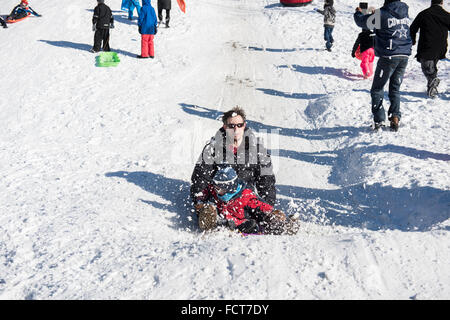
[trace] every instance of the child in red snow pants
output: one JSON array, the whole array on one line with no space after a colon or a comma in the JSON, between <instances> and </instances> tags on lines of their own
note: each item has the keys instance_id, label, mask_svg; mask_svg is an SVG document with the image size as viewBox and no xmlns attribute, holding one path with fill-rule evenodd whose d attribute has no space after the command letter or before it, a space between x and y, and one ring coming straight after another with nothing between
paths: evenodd
<instances>
[{"instance_id":1,"label":"child in red snow pants","mask_svg":"<svg viewBox=\"0 0 450 320\"><path fill-rule=\"evenodd\" d=\"M373 74L373 64L375 56L374 49L375 48L370 48L366 50L361 54L361 62L360 66L362 70L364 77L364 78L368 78L372 76Z\"/></svg>"},{"instance_id":2,"label":"child in red snow pants","mask_svg":"<svg viewBox=\"0 0 450 320\"><path fill-rule=\"evenodd\" d=\"M142 34L141 37L141 55L144 59L145 58L150 56L152 59L154 56L154 35L152 34Z\"/></svg>"}]
</instances>

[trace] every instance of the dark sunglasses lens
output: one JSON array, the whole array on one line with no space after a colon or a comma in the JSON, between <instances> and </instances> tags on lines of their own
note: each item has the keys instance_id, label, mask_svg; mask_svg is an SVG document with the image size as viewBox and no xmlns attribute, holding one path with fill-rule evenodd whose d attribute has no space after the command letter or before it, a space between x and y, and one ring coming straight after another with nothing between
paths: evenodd
<instances>
[{"instance_id":1,"label":"dark sunglasses lens","mask_svg":"<svg viewBox=\"0 0 450 320\"><path fill-rule=\"evenodd\" d=\"M227 127L231 129L233 129L237 126L238 128L242 128L244 125L244 123L240 123L236 124L227 124Z\"/></svg>"}]
</instances>

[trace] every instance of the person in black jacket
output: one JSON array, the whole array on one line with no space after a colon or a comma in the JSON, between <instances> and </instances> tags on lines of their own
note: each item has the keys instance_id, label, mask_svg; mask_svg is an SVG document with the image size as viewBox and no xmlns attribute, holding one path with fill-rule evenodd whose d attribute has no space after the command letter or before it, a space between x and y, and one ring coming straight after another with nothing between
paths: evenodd
<instances>
[{"instance_id":1,"label":"person in black jacket","mask_svg":"<svg viewBox=\"0 0 450 320\"><path fill-rule=\"evenodd\" d=\"M416 35L420 28L420 34L416 58L421 64L422 70L427 79L427 93L429 97L435 97L438 93L437 88L439 84L440 80L437 76L437 64L440 59L445 59L448 45L447 40L450 27L450 15L447 11L443 9L443 0L431 0L431 7L419 13L411 25L410 29L413 45L416 45Z\"/></svg>"},{"instance_id":2,"label":"person in black jacket","mask_svg":"<svg viewBox=\"0 0 450 320\"><path fill-rule=\"evenodd\" d=\"M98 4L95 8L93 17L92 21L93 25L93 31L95 31L94 38L94 46L90 51L95 53L100 51L101 47L105 51L110 51L110 47L109 42L110 34L109 29L114 27L114 19L112 15L111 9L104 3L104 0L97 0ZM103 41L103 46L101 45Z\"/></svg>"},{"instance_id":3,"label":"person in black jacket","mask_svg":"<svg viewBox=\"0 0 450 320\"><path fill-rule=\"evenodd\" d=\"M261 140L257 138L252 130L246 126L246 118L245 113L240 107L236 107L225 113L222 118L223 126L203 149L199 159L195 166L191 179L191 199L195 205L202 202L205 192L212 180L217 170L224 165L230 165L236 172L239 178L254 189L257 195L265 202L273 206L276 200L275 177L271 160L270 155L264 147Z\"/></svg>"},{"instance_id":4,"label":"person in black jacket","mask_svg":"<svg viewBox=\"0 0 450 320\"><path fill-rule=\"evenodd\" d=\"M158 0L157 5L158 14L159 24L162 23L163 17L163 10L166 10L166 15L165 24L168 29L169 25L170 17L171 4L171 0Z\"/></svg>"}]
</instances>

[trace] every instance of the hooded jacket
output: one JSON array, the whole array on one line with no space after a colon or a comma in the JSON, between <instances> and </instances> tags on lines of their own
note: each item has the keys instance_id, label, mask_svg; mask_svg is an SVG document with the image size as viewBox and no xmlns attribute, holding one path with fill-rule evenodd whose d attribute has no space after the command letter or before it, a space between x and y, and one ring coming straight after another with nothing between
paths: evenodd
<instances>
[{"instance_id":1,"label":"hooded jacket","mask_svg":"<svg viewBox=\"0 0 450 320\"><path fill-rule=\"evenodd\" d=\"M141 34L156 34L157 30L157 21L156 14L154 9L151 5L150 0L143 0L142 3L143 5L140 11L138 20L139 32Z\"/></svg>"},{"instance_id":2,"label":"hooded jacket","mask_svg":"<svg viewBox=\"0 0 450 320\"><path fill-rule=\"evenodd\" d=\"M420 28L420 34L416 57L420 62L420 59L431 60L437 60L444 59L446 55L448 43L447 44L448 33L450 29L450 14L439 5L432 5L431 7L419 13L413 22L410 28L412 41L416 43L416 35Z\"/></svg>"},{"instance_id":3,"label":"hooded jacket","mask_svg":"<svg viewBox=\"0 0 450 320\"><path fill-rule=\"evenodd\" d=\"M365 15L358 11L355 12L354 17L355 23L360 27L364 29L371 29L371 22L375 21L375 55L379 57L388 57L401 55L406 56L411 55L411 50L412 42L410 34L410 21L408 13L409 7L404 3L398 0L385 1L384 6L373 14Z\"/></svg>"},{"instance_id":4,"label":"hooded jacket","mask_svg":"<svg viewBox=\"0 0 450 320\"><path fill-rule=\"evenodd\" d=\"M204 148L199 159L195 166L191 179L191 198L195 204L204 193L205 189L207 189L220 165L225 164L230 165L236 171L238 178L256 190L257 194L261 197L263 201L271 205L275 204L276 197L275 178L270 155L264 147L262 143L249 128L245 128L243 141L237 150L229 150L230 145L226 140L226 132L222 127Z\"/></svg>"},{"instance_id":5,"label":"hooded jacket","mask_svg":"<svg viewBox=\"0 0 450 320\"><path fill-rule=\"evenodd\" d=\"M361 54L362 53L367 50L374 47L374 38L375 34L370 30L363 30L358 36L354 44L352 51L352 56L354 56L359 46L360 49Z\"/></svg>"},{"instance_id":6,"label":"hooded jacket","mask_svg":"<svg viewBox=\"0 0 450 320\"><path fill-rule=\"evenodd\" d=\"M333 26L335 25L336 11L334 7L333 6L333 2L332 0L328 0L325 4L324 6L324 10L322 10L318 9L317 12L318 12L323 15L324 15L324 25Z\"/></svg>"},{"instance_id":7,"label":"hooded jacket","mask_svg":"<svg viewBox=\"0 0 450 320\"><path fill-rule=\"evenodd\" d=\"M96 27L98 29L109 29L110 25L114 23L114 19L111 10L107 5L103 3L100 3L95 7L92 22Z\"/></svg>"}]
</instances>

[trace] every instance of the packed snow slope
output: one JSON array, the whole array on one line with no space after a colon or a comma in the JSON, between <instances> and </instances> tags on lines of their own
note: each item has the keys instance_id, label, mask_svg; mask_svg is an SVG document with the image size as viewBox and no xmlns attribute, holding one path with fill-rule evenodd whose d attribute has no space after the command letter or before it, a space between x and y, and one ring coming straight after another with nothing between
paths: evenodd
<instances>
[{"instance_id":1,"label":"packed snow slope","mask_svg":"<svg viewBox=\"0 0 450 320\"><path fill-rule=\"evenodd\" d=\"M116 21L110 43L122 60L116 68L95 67L95 54L88 52L94 40L91 25L94 1L76 0L36 0L30 4L43 17L31 17L0 31L0 65L2 72L0 91L0 299L450 299L450 157L449 60L439 61L440 95L434 101L425 97L426 82L418 62L411 56L402 87L401 107L403 115L399 132L371 132L370 92L371 80L363 80L358 61L351 58L351 49L359 31L352 17L357 2L336 1L337 21L334 31L335 45L332 52L324 51L322 16L312 10L324 4L322 0L301 8L283 8L277 0L188 0L186 15L173 3L171 28L160 27L155 40L156 59L139 60L140 40L135 20L129 21L125 12L120 12L120 0L108 0ZM261 136L272 153L276 172L279 209L300 215L301 229L297 236L241 236L225 230L207 234L201 233L187 203L191 172L203 146L221 125L219 116L237 104L247 111L249 125ZM429 6L429 0L409 0L411 18ZM2 0L0 13L5 16L18 0ZM370 4L380 8L383 0L374 0Z\"/></svg>"}]
</instances>

